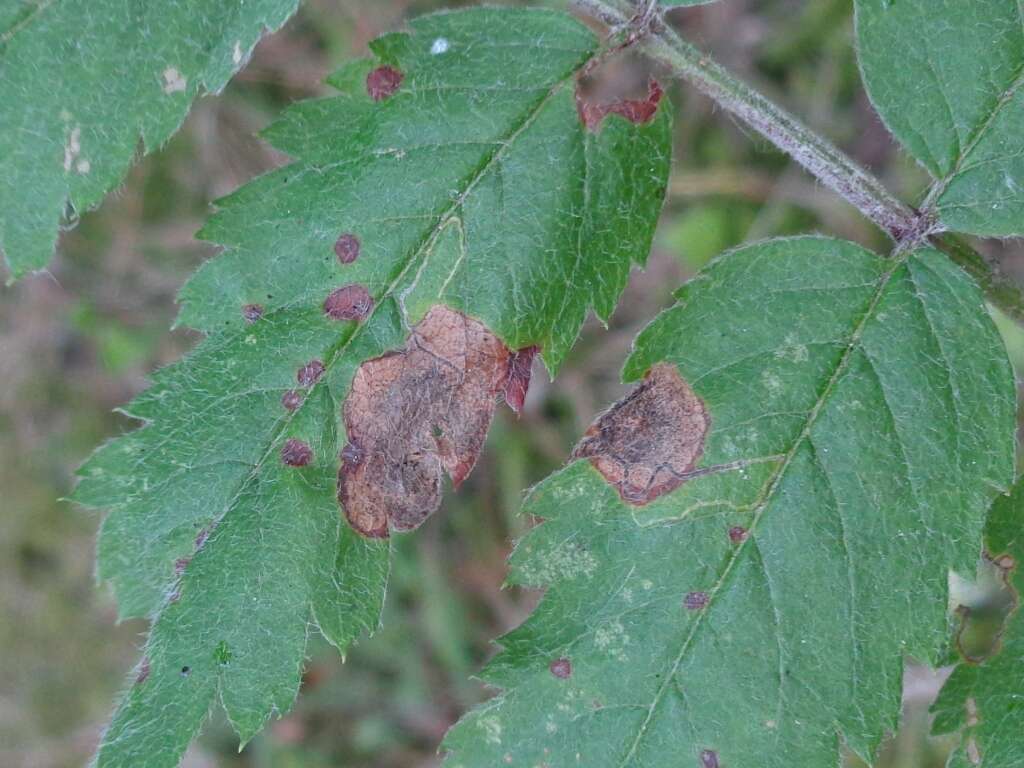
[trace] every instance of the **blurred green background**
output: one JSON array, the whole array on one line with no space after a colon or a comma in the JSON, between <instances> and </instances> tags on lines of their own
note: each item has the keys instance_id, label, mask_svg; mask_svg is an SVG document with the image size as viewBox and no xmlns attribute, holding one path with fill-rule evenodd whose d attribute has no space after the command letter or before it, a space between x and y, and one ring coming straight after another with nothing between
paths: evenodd
<instances>
[{"instance_id":1,"label":"blurred green background","mask_svg":"<svg viewBox=\"0 0 1024 768\"><path fill-rule=\"evenodd\" d=\"M175 291L213 248L192 239L212 200L287 159L253 136L294 100L328 94L322 78L350 56L364 54L370 38L401 25L404 18L457 2L397 0L306 0L297 16L258 46L251 61L221 95L200 99L179 134L132 170L124 186L64 235L52 268L0 293L0 767L53 768L85 764L127 671L135 663L146 627L142 621L116 625L112 597L93 578L93 543L99 519L59 499L71 489L74 469L98 443L133 426L113 410L145 387L147 373L176 359L197 340L188 330L167 331L175 317ZM313 642L302 694L294 711L268 728L240 754L229 728L216 717L186 759L186 766L417 768L437 765L436 747L447 728L468 707L489 695L470 675L493 653L488 640L522 621L539 595L502 586L510 543L532 523L517 514L523 491L558 466L594 414L623 391L617 376L633 335L670 301L671 291L718 252L739 242L816 230L884 249L885 239L852 209L704 98L676 84L671 91L676 113L675 172L648 269L635 275L609 329L590 323L557 383L537 373L523 418L499 415L480 463L466 485L415 535L400 537L382 631L352 649L345 664L325 643ZM831 138L907 200L917 200L927 180L897 149L867 103L853 55L851 0L723 0L717 4L672 12L671 19L687 37ZM950 742L927 740L927 708L943 675L909 665L903 727L885 748L884 767L941 767ZM1024 275L1024 246L1020 242L986 247L1009 274ZM618 82L643 86L641 64L627 60L610 66ZM1024 363L1024 337L1014 324L1001 321L1016 367ZM967 589L979 609L1000 605L982 590Z\"/></svg>"}]
</instances>

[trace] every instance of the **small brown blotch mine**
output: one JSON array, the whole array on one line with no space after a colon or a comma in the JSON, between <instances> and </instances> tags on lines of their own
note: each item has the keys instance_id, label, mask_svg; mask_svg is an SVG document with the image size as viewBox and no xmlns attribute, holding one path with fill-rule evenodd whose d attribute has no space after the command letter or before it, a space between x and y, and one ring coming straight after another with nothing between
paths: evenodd
<instances>
[{"instance_id":1,"label":"small brown blotch mine","mask_svg":"<svg viewBox=\"0 0 1024 768\"><path fill-rule=\"evenodd\" d=\"M363 453L357 442L348 442L344 447L340 455L342 462L355 466L361 463L363 459Z\"/></svg>"},{"instance_id":2,"label":"small brown blotch mine","mask_svg":"<svg viewBox=\"0 0 1024 768\"><path fill-rule=\"evenodd\" d=\"M191 560L191 557L181 557L176 560L174 566L175 575L180 576L184 573L187 567Z\"/></svg>"},{"instance_id":3,"label":"small brown blotch mine","mask_svg":"<svg viewBox=\"0 0 1024 768\"><path fill-rule=\"evenodd\" d=\"M339 288L331 292L324 303L324 311L331 319L342 321L361 321L368 315L373 306L373 299L365 286L358 284L351 284Z\"/></svg>"},{"instance_id":4,"label":"small brown blotch mine","mask_svg":"<svg viewBox=\"0 0 1024 768\"><path fill-rule=\"evenodd\" d=\"M188 665L181 667L180 673L182 677L188 677L191 673L191 669Z\"/></svg>"},{"instance_id":5,"label":"small brown blotch mine","mask_svg":"<svg viewBox=\"0 0 1024 768\"><path fill-rule=\"evenodd\" d=\"M531 378L533 360L539 349L536 345L520 349L513 353L509 365L508 381L505 388L504 397L506 403L516 414L520 414L524 405Z\"/></svg>"},{"instance_id":6,"label":"small brown blotch mine","mask_svg":"<svg viewBox=\"0 0 1024 768\"><path fill-rule=\"evenodd\" d=\"M135 680L135 684L139 685L145 682L148 678L150 674L150 661L148 656L144 656L141 662L140 667Z\"/></svg>"},{"instance_id":7,"label":"small brown blotch mine","mask_svg":"<svg viewBox=\"0 0 1024 768\"><path fill-rule=\"evenodd\" d=\"M571 661L567 658L560 658L550 662L549 669L552 675L560 679L568 679L572 674L572 666Z\"/></svg>"},{"instance_id":8,"label":"small brown blotch mine","mask_svg":"<svg viewBox=\"0 0 1024 768\"><path fill-rule=\"evenodd\" d=\"M644 505L682 485L702 455L705 438L710 426L710 418L703 403L680 375L675 365L660 363L653 367L638 387L595 420L573 452L573 458L589 458L592 464L619 493L624 501L637 505Z\"/></svg>"},{"instance_id":9,"label":"small brown blotch mine","mask_svg":"<svg viewBox=\"0 0 1024 768\"><path fill-rule=\"evenodd\" d=\"M709 597L705 591L691 591L684 597L684 606L689 610L693 611L702 609L708 605Z\"/></svg>"},{"instance_id":10,"label":"small brown blotch mine","mask_svg":"<svg viewBox=\"0 0 1024 768\"><path fill-rule=\"evenodd\" d=\"M700 754L701 768L718 768L720 767L717 751L704 749Z\"/></svg>"},{"instance_id":11,"label":"small brown blotch mine","mask_svg":"<svg viewBox=\"0 0 1024 768\"><path fill-rule=\"evenodd\" d=\"M301 386L306 387L313 385L321 378L325 370L324 364L318 359L314 359L309 362L298 369L296 376L297 381Z\"/></svg>"},{"instance_id":12,"label":"small brown blotch mine","mask_svg":"<svg viewBox=\"0 0 1024 768\"><path fill-rule=\"evenodd\" d=\"M734 526L729 528L728 534L731 541L736 544L744 542L748 535L748 530L742 526Z\"/></svg>"},{"instance_id":13,"label":"small brown blotch mine","mask_svg":"<svg viewBox=\"0 0 1024 768\"><path fill-rule=\"evenodd\" d=\"M443 305L434 306L413 329L404 348L364 362L356 372L342 411L349 443L344 449L338 477L338 501L352 528L366 537L385 538L391 530L404 531L415 529L440 506L442 477L447 473L456 488L470 472L482 448L499 397L505 392L512 353L483 324Z\"/></svg>"},{"instance_id":14,"label":"small brown blotch mine","mask_svg":"<svg viewBox=\"0 0 1024 768\"><path fill-rule=\"evenodd\" d=\"M301 404L303 400L302 394L296 390L287 390L282 396L281 403L284 408L289 411L295 411Z\"/></svg>"},{"instance_id":15,"label":"small brown blotch mine","mask_svg":"<svg viewBox=\"0 0 1024 768\"><path fill-rule=\"evenodd\" d=\"M263 306L259 304L247 304L243 306L242 311L243 317L247 323L253 324L262 317L264 312Z\"/></svg>"},{"instance_id":16,"label":"small brown blotch mine","mask_svg":"<svg viewBox=\"0 0 1024 768\"><path fill-rule=\"evenodd\" d=\"M650 122L656 114L664 91L656 80L651 78L648 83L648 92L646 98L636 99L625 99L610 103L591 103L584 98L578 83L576 90L576 104L579 117L587 131L595 132L599 129L604 119L611 114L618 114L636 125Z\"/></svg>"},{"instance_id":17,"label":"small brown blotch mine","mask_svg":"<svg viewBox=\"0 0 1024 768\"><path fill-rule=\"evenodd\" d=\"M391 96L399 87L404 78L404 74L393 67L385 65L372 70L366 77L366 89L369 96L375 101L381 101Z\"/></svg>"},{"instance_id":18,"label":"small brown blotch mine","mask_svg":"<svg viewBox=\"0 0 1024 768\"><path fill-rule=\"evenodd\" d=\"M334 251L340 263L344 265L354 262L358 257L360 253L360 241L353 233L344 233L338 237L334 245Z\"/></svg>"},{"instance_id":19,"label":"small brown blotch mine","mask_svg":"<svg viewBox=\"0 0 1024 768\"><path fill-rule=\"evenodd\" d=\"M303 467L308 465L312 461L313 455L311 448L304 442L295 438L289 438L284 444L281 450L281 459L284 464L293 467Z\"/></svg>"}]
</instances>

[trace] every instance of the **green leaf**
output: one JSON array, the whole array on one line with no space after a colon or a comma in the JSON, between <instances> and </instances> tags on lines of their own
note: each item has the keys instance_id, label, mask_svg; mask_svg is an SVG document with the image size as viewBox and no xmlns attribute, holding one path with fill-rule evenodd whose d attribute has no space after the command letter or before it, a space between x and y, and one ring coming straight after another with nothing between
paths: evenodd
<instances>
[{"instance_id":1,"label":"green leaf","mask_svg":"<svg viewBox=\"0 0 1024 768\"><path fill-rule=\"evenodd\" d=\"M966 275L933 249L885 260L849 243L822 238L803 238L755 244L721 257L679 292L679 302L642 331L624 371L628 381L657 370L637 392L656 392L654 415L632 412L625 422L626 445L611 465L627 478L644 475L631 459L664 430L668 389L657 389L666 371L677 371L702 401L711 423L699 461L680 487L646 504L628 504L589 461L577 461L537 486L524 511L545 520L520 541L512 557L511 583L548 589L530 620L500 639L502 649L482 677L505 692L462 720L447 736L448 766L726 766L837 766L841 743L868 757L899 716L903 656L934 662L947 642L947 569L973 569L987 503L1013 479L1015 390L1011 368L979 291ZM615 433L605 416L576 453L594 456L586 447ZM645 396L635 393L609 413L637 406ZM662 467L667 460L655 453L645 465ZM676 410L692 420L693 407Z\"/></svg>"},{"instance_id":2,"label":"green leaf","mask_svg":"<svg viewBox=\"0 0 1024 768\"><path fill-rule=\"evenodd\" d=\"M118 0L21 1L0 16L0 143L0 249L5 253L12 279L46 266L55 248L59 223L69 209L76 214L97 205L105 194L121 182L135 156L141 136L146 152L157 148L177 130L199 91L218 92L242 65L265 29L275 30L294 12L298 0L215 0L130 3Z\"/></svg>"},{"instance_id":3,"label":"green leaf","mask_svg":"<svg viewBox=\"0 0 1024 768\"><path fill-rule=\"evenodd\" d=\"M1018 481L1009 496L999 497L993 505L985 529L986 552L1003 571L1018 603L1006 623L996 654L980 664L961 663L946 682L933 709L936 716L934 728L939 734L965 727L960 747L948 762L949 768L969 768L974 765L989 768L1013 768L1024 763L1024 742L1020 739L1024 728L1024 713L1021 682L1024 678L1024 612L1020 611L1019 601L1024 585L1021 564L1024 560L1024 482Z\"/></svg>"},{"instance_id":4,"label":"green leaf","mask_svg":"<svg viewBox=\"0 0 1024 768\"><path fill-rule=\"evenodd\" d=\"M888 127L905 147L937 178L924 208L936 213L942 222L951 229L983 235L1006 237L1024 234L1024 116L1024 19L1018 0L855 0L860 62L869 95Z\"/></svg>"},{"instance_id":5,"label":"green leaf","mask_svg":"<svg viewBox=\"0 0 1024 768\"><path fill-rule=\"evenodd\" d=\"M636 124L614 113L592 129L582 126L575 101L575 77L597 52L596 38L569 15L545 11L479 9L418 18L407 33L387 35L371 44L378 60L354 62L332 78L342 95L296 105L266 135L296 162L250 183L226 199L203 232L226 249L202 267L182 292L182 319L209 335L185 360L154 375L152 387L125 410L146 426L105 446L84 465L75 498L85 505L110 508L99 538L99 575L113 584L123 616L154 616L144 661L112 723L99 754L99 766L174 765L218 697L244 742L271 716L288 710L298 688L308 626L314 625L340 649L377 624L388 571L387 543L363 538L344 523L336 499L340 447L346 443L341 412L360 365L400 349L435 304L480 321L513 351L538 345L554 372L578 334L588 306L607 319L634 263L643 264L660 210L669 168L670 112L661 107ZM328 296L353 296L362 321L332 319L325 311ZM408 424L422 402L387 416L385 435ZM302 440L310 453L285 466L291 440ZM415 392L425 392L444 369L436 363ZM435 454L449 460L435 433Z\"/></svg>"}]
</instances>

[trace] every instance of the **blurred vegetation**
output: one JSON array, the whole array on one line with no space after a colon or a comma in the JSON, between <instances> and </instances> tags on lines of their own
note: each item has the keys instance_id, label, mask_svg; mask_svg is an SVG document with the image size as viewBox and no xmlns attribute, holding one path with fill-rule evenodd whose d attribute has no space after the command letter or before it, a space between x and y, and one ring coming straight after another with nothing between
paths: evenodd
<instances>
[{"instance_id":1,"label":"blurred vegetation","mask_svg":"<svg viewBox=\"0 0 1024 768\"><path fill-rule=\"evenodd\" d=\"M286 160L254 135L294 100L328 94L323 76L407 17L451 3L404 0L308 0L286 28L262 42L249 64L220 96L201 99L176 138L136 167L122 188L65 235L52 269L0 292L0 764L6 768L57 768L86 762L120 684L136 660L146 626L138 621L117 625L111 597L93 579L93 541L99 520L59 500L71 488L74 468L98 443L133 426L113 410L144 388L148 372L175 360L196 341L188 330L167 331L175 316L174 292L213 248L192 239L213 199ZM647 270L636 275L609 329L590 323L556 384L538 372L522 419L503 413L494 426L484 458L462 490L415 535L399 537L383 630L353 648L345 664L326 644L313 642L303 693L293 713L274 723L240 754L228 726L216 717L186 761L191 766L406 768L437 765L436 745L461 711L489 694L470 677L493 652L488 640L522 621L539 595L502 587L509 544L532 523L517 514L523 491L559 465L593 414L623 391L617 375L634 333L671 301L671 290L720 251L750 239L820 230L884 250L886 240L853 210L703 98L676 85L676 166L662 223ZM927 182L923 173L899 154L863 94L853 53L849 0L730 0L672 13L685 35L830 137L905 198L914 200ZM927 740L927 707L943 676L911 665L907 676L904 725L884 749L886 768L941 767L950 742ZM963 592L978 605L970 636L983 646L1006 606L992 591L969 583ZM988 250L1011 274L1024 275L1024 247L1012 242ZM1024 365L1024 334L1012 323L1000 318L1017 369ZM627 82L644 82L629 59L616 64Z\"/></svg>"}]
</instances>

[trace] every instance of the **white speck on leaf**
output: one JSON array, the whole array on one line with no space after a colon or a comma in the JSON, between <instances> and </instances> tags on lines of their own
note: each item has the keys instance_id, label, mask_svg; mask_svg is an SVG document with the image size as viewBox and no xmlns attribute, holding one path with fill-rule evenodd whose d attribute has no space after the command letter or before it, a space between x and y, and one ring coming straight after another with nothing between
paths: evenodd
<instances>
[{"instance_id":1,"label":"white speck on leaf","mask_svg":"<svg viewBox=\"0 0 1024 768\"><path fill-rule=\"evenodd\" d=\"M762 374L762 383L768 393L768 396L773 399L778 397L782 390L782 383L778 376L766 369Z\"/></svg>"},{"instance_id":2,"label":"white speck on leaf","mask_svg":"<svg viewBox=\"0 0 1024 768\"><path fill-rule=\"evenodd\" d=\"M446 38L440 37L433 41L430 51L432 55L439 55L448 51L450 46L449 42Z\"/></svg>"},{"instance_id":3,"label":"white speck on leaf","mask_svg":"<svg viewBox=\"0 0 1024 768\"><path fill-rule=\"evenodd\" d=\"M79 155L81 148L80 140L81 132L80 127L76 126L70 132L65 146L64 159L64 168L66 172L70 172Z\"/></svg>"},{"instance_id":4,"label":"white speck on leaf","mask_svg":"<svg viewBox=\"0 0 1024 768\"><path fill-rule=\"evenodd\" d=\"M169 66L163 73L163 90L165 94L169 94L186 90L187 81L177 69Z\"/></svg>"},{"instance_id":5,"label":"white speck on leaf","mask_svg":"<svg viewBox=\"0 0 1024 768\"><path fill-rule=\"evenodd\" d=\"M240 41L236 41L234 45L232 57L233 61L237 66L242 60L243 55L241 48Z\"/></svg>"},{"instance_id":6,"label":"white speck on leaf","mask_svg":"<svg viewBox=\"0 0 1024 768\"><path fill-rule=\"evenodd\" d=\"M76 166L76 170L81 174L87 174L91 169L91 164L89 160L85 159L82 159L77 162Z\"/></svg>"},{"instance_id":7,"label":"white speck on leaf","mask_svg":"<svg viewBox=\"0 0 1024 768\"><path fill-rule=\"evenodd\" d=\"M478 721L478 725L484 732L486 741L491 744L501 744L502 726L500 720L495 716L483 717Z\"/></svg>"}]
</instances>

